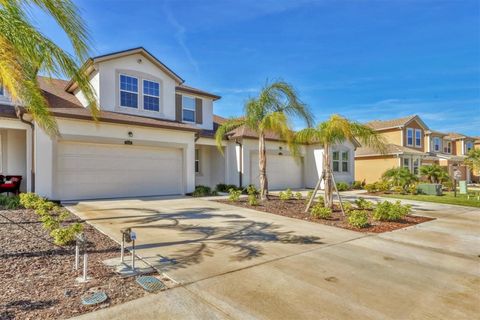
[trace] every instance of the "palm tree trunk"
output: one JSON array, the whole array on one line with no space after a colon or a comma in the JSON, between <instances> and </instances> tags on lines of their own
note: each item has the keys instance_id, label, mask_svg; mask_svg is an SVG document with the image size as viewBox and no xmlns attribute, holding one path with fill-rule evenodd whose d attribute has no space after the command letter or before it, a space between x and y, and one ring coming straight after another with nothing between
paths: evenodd
<instances>
[{"instance_id":1,"label":"palm tree trunk","mask_svg":"<svg viewBox=\"0 0 480 320\"><path fill-rule=\"evenodd\" d=\"M325 207L329 208L333 208L333 194L332 177L331 162L330 147L327 143L324 146L324 161L323 159L325 173L324 194L325 194L324 199L324 203Z\"/></svg>"},{"instance_id":2,"label":"palm tree trunk","mask_svg":"<svg viewBox=\"0 0 480 320\"><path fill-rule=\"evenodd\" d=\"M268 201L268 181L266 173L266 156L265 137L263 132L259 134L259 158L260 190L260 196L261 200L265 200L266 198Z\"/></svg>"}]
</instances>

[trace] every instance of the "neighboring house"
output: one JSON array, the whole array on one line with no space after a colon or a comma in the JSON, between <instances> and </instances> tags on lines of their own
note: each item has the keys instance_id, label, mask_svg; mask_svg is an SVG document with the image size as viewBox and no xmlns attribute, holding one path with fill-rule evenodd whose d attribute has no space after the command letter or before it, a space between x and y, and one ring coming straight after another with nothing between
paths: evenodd
<instances>
[{"instance_id":1,"label":"neighboring house","mask_svg":"<svg viewBox=\"0 0 480 320\"><path fill-rule=\"evenodd\" d=\"M463 163L465 156L474 145L475 139L455 133L448 134L431 130L416 114L406 117L389 120L375 120L366 124L380 133L387 142L387 150L383 155L368 148L361 147L356 151L355 164L356 180L363 181L370 183L380 180L383 173L390 168L399 167L407 168L416 175L421 165L437 164L443 167L452 175L455 168L461 171L463 180L471 181L471 173Z\"/></svg>"},{"instance_id":2,"label":"neighboring house","mask_svg":"<svg viewBox=\"0 0 480 320\"><path fill-rule=\"evenodd\" d=\"M0 173L4 175L21 174L23 178L21 191L34 191L43 196L56 200L63 200L185 194L193 191L196 185L207 185L213 187L219 183L247 185L258 181L257 141L249 133L236 131L228 135L223 144L224 156L220 153L215 144L214 133L224 119L213 114L213 104L220 96L184 85L184 80L142 47L90 58L84 65L96 94L100 108L99 120L95 122L86 106L85 98L75 82L39 77L38 81L50 106L51 113L57 121L60 135L52 138L34 123L22 107L15 107L4 90L0 87ZM317 174L313 158L313 146L303 146L301 157L296 160L290 155L284 142L272 136L267 143L268 155L268 171L271 189L314 186ZM352 182L354 175L353 161L355 145L348 143L337 148L343 154L343 162L339 162L338 180Z\"/></svg>"}]
</instances>

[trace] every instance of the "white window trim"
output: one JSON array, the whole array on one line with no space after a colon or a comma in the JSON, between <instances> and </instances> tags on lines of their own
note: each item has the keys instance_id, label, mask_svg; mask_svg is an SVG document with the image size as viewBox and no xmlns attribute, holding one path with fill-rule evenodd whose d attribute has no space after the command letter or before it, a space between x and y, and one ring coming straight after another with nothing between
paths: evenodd
<instances>
[{"instance_id":1,"label":"white window trim","mask_svg":"<svg viewBox=\"0 0 480 320\"><path fill-rule=\"evenodd\" d=\"M196 101L196 97L188 95L183 95L182 93L182 122L191 123L193 124L196 123L196 107L195 105ZM193 109L188 108L183 106L183 98L185 97L190 98L194 100L194 105ZM189 110L194 112L194 119L193 121L189 121L184 119L184 109Z\"/></svg>"},{"instance_id":2,"label":"white window trim","mask_svg":"<svg viewBox=\"0 0 480 320\"><path fill-rule=\"evenodd\" d=\"M333 172L340 173L349 173L351 170L351 155L349 150L340 149L338 150L332 150L332 160L331 167ZM342 156L345 152L346 153L348 158L346 162L347 164L347 169L345 172L343 169L343 163L345 162L342 157ZM334 162L338 162L339 166L338 165L339 170L334 172L333 165ZM333 154L334 152L338 152L339 156L339 158L338 160L334 160L333 158Z\"/></svg>"},{"instance_id":3,"label":"white window trim","mask_svg":"<svg viewBox=\"0 0 480 320\"><path fill-rule=\"evenodd\" d=\"M469 150L468 151L468 146L471 145L471 146L470 150L474 149L474 143L472 141L468 141L466 142L465 143L465 151L464 153L465 155L468 154Z\"/></svg>"},{"instance_id":4,"label":"white window trim","mask_svg":"<svg viewBox=\"0 0 480 320\"><path fill-rule=\"evenodd\" d=\"M402 168L407 168L410 172L411 170L411 163L410 158L408 158L404 157L403 159L402 157ZM405 160L407 160L408 164L406 166L405 164Z\"/></svg>"},{"instance_id":5,"label":"white window trim","mask_svg":"<svg viewBox=\"0 0 480 320\"><path fill-rule=\"evenodd\" d=\"M413 158L412 161L412 167L411 172L414 174L419 175L419 169L421 165L421 161L420 158ZM415 174L415 168L417 169L416 172L417 171ZM414 164L417 163L417 165Z\"/></svg>"},{"instance_id":6,"label":"white window trim","mask_svg":"<svg viewBox=\"0 0 480 320\"><path fill-rule=\"evenodd\" d=\"M414 141L415 147L422 147L422 130L420 129L415 129L414 132ZM420 133L420 139L419 137L420 142L421 143L417 145L417 132Z\"/></svg>"},{"instance_id":7,"label":"white window trim","mask_svg":"<svg viewBox=\"0 0 480 320\"><path fill-rule=\"evenodd\" d=\"M443 152L449 154L451 154L452 148L452 143L451 141L447 141L445 145L444 144L444 148Z\"/></svg>"},{"instance_id":8,"label":"white window trim","mask_svg":"<svg viewBox=\"0 0 480 320\"><path fill-rule=\"evenodd\" d=\"M125 108L131 110L136 110L134 109L140 110L140 106L139 99L140 94L139 91L144 88L140 86L140 82L138 77L130 75L123 73L119 73L119 78L118 76L119 84L119 105L121 108ZM137 107L123 106L121 100L121 93L122 91L135 94L137 95ZM136 79L137 81L137 92L121 89L121 76L124 76Z\"/></svg>"},{"instance_id":9,"label":"white window trim","mask_svg":"<svg viewBox=\"0 0 480 320\"><path fill-rule=\"evenodd\" d=\"M414 129L412 128L407 128L406 137L406 145L409 146L414 146L414 142L415 138L414 133ZM410 145L409 140L409 132L412 132L412 142Z\"/></svg>"},{"instance_id":10,"label":"white window trim","mask_svg":"<svg viewBox=\"0 0 480 320\"><path fill-rule=\"evenodd\" d=\"M159 113L161 108L161 93L160 95L161 88L161 84L157 81L152 80L144 78L143 77L141 82L142 84L141 90L142 88L142 99L141 110L143 110L147 112L150 112ZM158 96L147 94L144 93L144 82L146 81L158 84L159 88L159 94ZM150 96L148 97L158 98L159 103L158 106L158 110L155 110L145 109L144 96Z\"/></svg>"}]
</instances>

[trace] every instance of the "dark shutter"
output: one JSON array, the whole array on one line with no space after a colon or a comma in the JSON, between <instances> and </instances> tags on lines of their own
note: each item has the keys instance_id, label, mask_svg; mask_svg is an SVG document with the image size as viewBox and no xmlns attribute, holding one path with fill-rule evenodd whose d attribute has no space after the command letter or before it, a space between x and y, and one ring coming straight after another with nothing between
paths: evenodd
<instances>
[{"instance_id":1,"label":"dark shutter","mask_svg":"<svg viewBox=\"0 0 480 320\"><path fill-rule=\"evenodd\" d=\"M175 117L176 121L182 122L182 97L180 94L176 94L175 99Z\"/></svg>"},{"instance_id":2,"label":"dark shutter","mask_svg":"<svg viewBox=\"0 0 480 320\"><path fill-rule=\"evenodd\" d=\"M198 124L202 124L203 122L203 106L202 104L203 102L201 98L196 98L195 101L195 109L196 123Z\"/></svg>"}]
</instances>

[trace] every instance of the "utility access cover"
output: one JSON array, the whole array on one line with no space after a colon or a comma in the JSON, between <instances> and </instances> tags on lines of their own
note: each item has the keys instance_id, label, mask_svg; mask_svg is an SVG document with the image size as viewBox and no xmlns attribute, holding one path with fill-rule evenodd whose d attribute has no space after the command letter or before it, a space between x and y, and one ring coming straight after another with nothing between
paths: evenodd
<instances>
[{"instance_id":1,"label":"utility access cover","mask_svg":"<svg viewBox=\"0 0 480 320\"><path fill-rule=\"evenodd\" d=\"M88 296L82 298L81 300L83 305L93 305L101 303L107 300L108 297L107 297L106 293L102 291L98 291Z\"/></svg>"},{"instance_id":2,"label":"utility access cover","mask_svg":"<svg viewBox=\"0 0 480 320\"><path fill-rule=\"evenodd\" d=\"M165 284L158 279L152 276L141 276L136 278L136 282L146 290L146 291L151 292L155 292L166 288Z\"/></svg>"}]
</instances>

